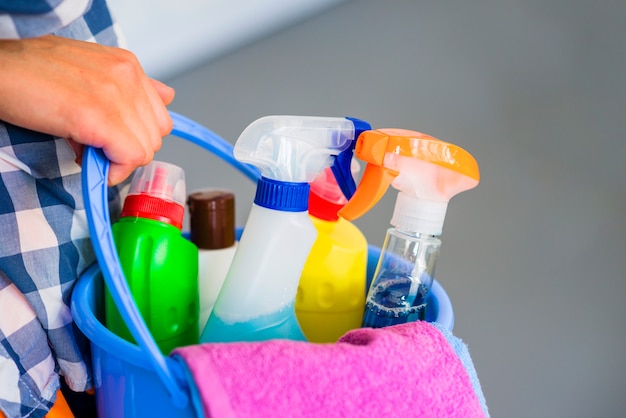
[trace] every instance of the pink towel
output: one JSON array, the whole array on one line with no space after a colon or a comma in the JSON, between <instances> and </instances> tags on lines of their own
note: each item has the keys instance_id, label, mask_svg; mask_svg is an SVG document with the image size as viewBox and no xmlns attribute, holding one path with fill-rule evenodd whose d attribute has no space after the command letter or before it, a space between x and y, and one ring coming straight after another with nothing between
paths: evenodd
<instances>
[{"instance_id":1,"label":"pink towel","mask_svg":"<svg viewBox=\"0 0 626 418\"><path fill-rule=\"evenodd\" d=\"M363 328L351 331L334 344L316 344L283 340L277 340L255 343L212 343L181 348L174 351L174 357L179 357L188 369L197 408L200 416L225 418L236 417L383 417L391 416L410 417L486 417L465 367L446 338L438 328L426 322L419 321L380 329Z\"/></svg>"}]
</instances>

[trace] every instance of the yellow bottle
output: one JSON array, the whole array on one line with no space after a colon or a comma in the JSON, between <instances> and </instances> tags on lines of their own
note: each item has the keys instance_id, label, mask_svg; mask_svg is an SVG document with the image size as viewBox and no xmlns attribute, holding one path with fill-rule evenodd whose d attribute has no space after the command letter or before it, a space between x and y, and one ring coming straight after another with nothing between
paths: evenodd
<instances>
[{"instance_id":1,"label":"yellow bottle","mask_svg":"<svg viewBox=\"0 0 626 418\"><path fill-rule=\"evenodd\" d=\"M354 224L337 216L337 212L347 203L335 181L331 170L327 168L311 184L309 203L309 215L318 233L316 240L305 263L299 284L295 305L296 315L303 332L310 342L334 342L349 330L360 327L364 310L366 289L367 243L365 236Z\"/></svg>"}]
</instances>

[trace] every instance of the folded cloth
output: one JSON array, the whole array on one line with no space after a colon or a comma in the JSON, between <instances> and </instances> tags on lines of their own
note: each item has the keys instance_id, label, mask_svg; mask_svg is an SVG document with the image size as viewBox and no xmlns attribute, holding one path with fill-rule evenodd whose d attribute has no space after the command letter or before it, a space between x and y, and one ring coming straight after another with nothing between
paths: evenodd
<instances>
[{"instance_id":1,"label":"folded cloth","mask_svg":"<svg viewBox=\"0 0 626 418\"><path fill-rule=\"evenodd\" d=\"M254 343L211 343L178 348L171 355L186 367L197 415L209 417L266 417L271 416L294 417L361 417L384 416L423 417L486 417L488 413L474 368L462 342L435 325L422 321L378 329L362 328L348 332L335 344L316 344L284 340L276 340ZM460 358L449 339L453 340L464 359Z\"/></svg>"}]
</instances>

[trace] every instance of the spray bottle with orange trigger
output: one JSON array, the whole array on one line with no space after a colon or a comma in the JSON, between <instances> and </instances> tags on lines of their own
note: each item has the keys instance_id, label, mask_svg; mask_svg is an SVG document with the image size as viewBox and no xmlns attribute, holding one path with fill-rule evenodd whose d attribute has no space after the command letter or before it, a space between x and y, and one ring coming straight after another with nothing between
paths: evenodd
<instances>
[{"instance_id":1,"label":"spray bottle with orange trigger","mask_svg":"<svg viewBox=\"0 0 626 418\"><path fill-rule=\"evenodd\" d=\"M440 239L449 199L461 192L474 188L479 182L479 171L477 162L468 152L457 146L419 132L399 129L380 129L363 132L359 137L355 149L355 155L367 164L357 190L339 215L349 220L354 220L366 212L380 200L390 185L399 191L391 222L393 228L388 229L377 266L367 295L363 326L377 328L414 321L422 318L426 305L426 297L433 282L435 268L441 245Z\"/></svg>"}]
</instances>

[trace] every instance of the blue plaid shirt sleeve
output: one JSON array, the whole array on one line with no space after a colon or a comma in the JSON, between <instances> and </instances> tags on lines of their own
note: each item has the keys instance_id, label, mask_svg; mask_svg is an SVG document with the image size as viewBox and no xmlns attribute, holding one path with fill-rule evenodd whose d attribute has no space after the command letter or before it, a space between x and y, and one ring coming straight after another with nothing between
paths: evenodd
<instances>
[{"instance_id":1,"label":"blue plaid shirt sleeve","mask_svg":"<svg viewBox=\"0 0 626 418\"><path fill-rule=\"evenodd\" d=\"M69 306L71 293L76 279L95 259L88 234L79 167L75 161L75 154L65 139L30 131L0 121L0 409L9 417L43 417L52 405L60 384L59 376L63 376L70 389L83 391L93 387L88 342L73 323ZM37 36L47 33L110 45L119 45L120 35L104 0L55 0L23 1L0 0L0 38Z\"/></svg>"},{"instance_id":2,"label":"blue plaid shirt sleeve","mask_svg":"<svg viewBox=\"0 0 626 418\"><path fill-rule=\"evenodd\" d=\"M85 14L91 4L91 0L36 0L22 1L0 0L0 38L22 38L39 36L50 33L68 25Z\"/></svg>"}]
</instances>

